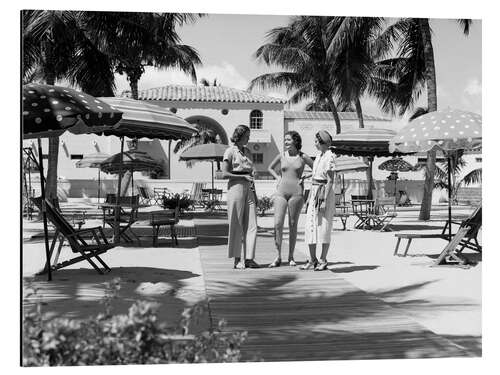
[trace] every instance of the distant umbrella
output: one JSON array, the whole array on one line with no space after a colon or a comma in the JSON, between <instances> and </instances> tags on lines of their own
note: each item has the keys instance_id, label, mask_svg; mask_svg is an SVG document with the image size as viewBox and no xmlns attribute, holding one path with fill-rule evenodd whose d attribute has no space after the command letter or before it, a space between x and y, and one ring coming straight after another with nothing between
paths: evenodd
<instances>
[{"instance_id":1,"label":"distant umbrella","mask_svg":"<svg viewBox=\"0 0 500 375\"><path fill-rule=\"evenodd\" d=\"M409 163L403 159L399 157L391 159L386 161L379 165L378 170L386 170L391 172L390 178L394 180L394 196L395 200L394 207L394 211L396 211L397 184L398 172L404 172L415 171L420 168L417 166L413 166Z\"/></svg>"},{"instance_id":2,"label":"distant umbrella","mask_svg":"<svg viewBox=\"0 0 500 375\"><path fill-rule=\"evenodd\" d=\"M104 153L95 153L93 154L86 155L76 163L76 168L98 168L98 196L97 198L99 203L100 197L101 188L100 171L100 164L111 155Z\"/></svg>"}]
</instances>

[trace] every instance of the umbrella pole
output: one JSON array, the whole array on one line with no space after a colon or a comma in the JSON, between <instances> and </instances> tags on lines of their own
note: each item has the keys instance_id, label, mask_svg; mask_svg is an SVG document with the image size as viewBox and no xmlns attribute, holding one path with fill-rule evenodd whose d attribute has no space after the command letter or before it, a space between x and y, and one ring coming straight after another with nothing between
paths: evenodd
<instances>
[{"instance_id":1,"label":"umbrella pole","mask_svg":"<svg viewBox=\"0 0 500 375\"><path fill-rule=\"evenodd\" d=\"M342 191L343 199L343 203L344 207L346 205L345 196L345 177L343 173L342 176Z\"/></svg>"},{"instance_id":2,"label":"umbrella pole","mask_svg":"<svg viewBox=\"0 0 500 375\"><path fill-rule=\"evenodd\" d=\"M397 181L398 177L396 173L394 181L394 199L395 197L394 204L394 212L396 212L397 200Z\"/></svg>"},{"instance_id":3,"label":"umbrella pole","mask_svg":"<svg viewBox=\"0 0 500 375\"><path fill-rule=\"evenodd\" d=\"M100 173L100 169L98 169L98 188L97 201L99 204L100 200L100 192L101 188Z\"/></svg>"},{"instance_id":4,"label":"umbrella pole","mask_svg":"<svg viewBox=\"0 0 500 375\"><path fill-rule=\"evenodd\" d=\"M451 179L451 158L449 154L448 154L447 158L448 172L448 228L449 240L451 243L451 232L452 232L451 228L452 222L451 223L452 218L451 207L452 192Z\"/></svg>"},{"instance_id":5,"label":"umbrella pole","mask_svg":"<svg viewBox=\"0 0 500 375\"><path fill-rule=\"evenodd\" d=\"M131 196L135 195L134 194L134 182L133 169L131 169Z\"/></svg>"},{"instance_id":6,"label":"umbrella pole","mask_svg":"<svg viewBox=\"0 0 500 375\"><path fill-rule=\"evenodd\" d=\"M50 263L50 256L48 236L47 218L46 214L45 195L45 191L43 171L43 158L41 140L42 139L38 138L38 152L40 160L39 165L40 180L41 192L42 203L41 208L42 206L42 213L44 233L45 246L46 258L46 265L45 267L47 271L48 277L48 281L52 280L51 268Z\"/></svg>"},{"instance_id":7,"label":"umbrella pole","mask_svg":"<svg viewBox=\"0 0 500 375\"><path fill-rule=\"evenodd\" d=\"M119 229L120 231L119 224L119 218L120 210L118 204L120 201L120 197L122 177L123 158L124 140L124 136L120 137L121 141L120 153L119 162L118 185L115 205L116 203L114 214L115 212L114 219L114 243L120 243Z\"/></svg>"}]
</instances>

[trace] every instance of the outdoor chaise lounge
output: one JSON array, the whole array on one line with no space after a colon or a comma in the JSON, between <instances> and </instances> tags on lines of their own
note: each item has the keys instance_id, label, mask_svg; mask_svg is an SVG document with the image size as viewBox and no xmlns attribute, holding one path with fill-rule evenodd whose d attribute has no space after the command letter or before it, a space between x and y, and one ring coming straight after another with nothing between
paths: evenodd
<instances>
[{"instance_id":1,"label":"outdoor chaise lounge","mask_svg":"<svg viewBox=\"0 0 500 375\"><path fill-rule=\"evenodd\" d=\"M57 209L47 200L45 200L47 219L51 222L55 229L54 236L49 251L49 259L51 259L57 242L59 242L51 270L54 271L85 260L89 262L96 271L101 274L111 271L109 267L99 256L116 246L108 242L104 234L102 227L88 228L76 230L71 225ZM79 253L80 255L66 261L59 263L58 262L62 247L66 240L74 253ZM39 196L38 198L32 198L33 203L37 206L39 210L42 210L42 200ZM37 274L43 274L48 272L47 264L44 269ZM94 258L101 264L102 269L91 259Z\"/></svg>"},{"instance_id":2,"label":"outdoor chaise lounge","mask_svg":"<svg viewBox=\"0 0 500 375\"><path fill-rule=\"evenodd\" d=\"M445 257L450 256L455 260L461 254L463 250L467 248L478 252L482 252L482 247L479 243L477 237L479 231L482 225L482 206L480 206L465 220L460 223L460 227L456 234L453 235L451 240L441 254L435 264L441 264ZM411 243L413 239L437 238L449 241L448 230L448 221L440 233L417 233L395 234L397 241L394 255L399 255L406 256L408 252ZM398 253L400 243L402 239L407 239L408 241L403 254Z\"/></svg>"}]
</instances>

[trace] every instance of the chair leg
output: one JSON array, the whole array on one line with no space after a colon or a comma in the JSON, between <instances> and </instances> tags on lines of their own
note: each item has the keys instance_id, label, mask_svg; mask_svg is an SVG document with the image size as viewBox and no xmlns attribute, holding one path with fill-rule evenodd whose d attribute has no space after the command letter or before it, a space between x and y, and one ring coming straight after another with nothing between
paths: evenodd
<instances>
[{"instance_id":1,"label":"chair leg","mask_svg":"<svg viewBox=\"0 0 500 375\"><path fill-rule=\"evenodd\" d=\"M395 249L393 255L395 255L393 256L398 255L398 251L401 240L401 239L402 238L398 237Z\"/></svg>"},{"instance_id":2,"label":"chair leg","mask_svg":"<svg viewBox=\"0 0 500 375\"><path fill-rule=\"evenodd\" d=\"M407 245L404 252L403 256L406 257L411 243L412 242L412 238L409 238L408 241Z\"/></svg>"}]
</instances>

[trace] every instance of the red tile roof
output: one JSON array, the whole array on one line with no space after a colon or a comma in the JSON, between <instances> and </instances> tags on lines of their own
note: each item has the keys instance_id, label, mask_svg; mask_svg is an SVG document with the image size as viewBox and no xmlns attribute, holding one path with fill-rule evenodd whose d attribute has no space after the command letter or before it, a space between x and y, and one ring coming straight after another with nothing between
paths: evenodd
<instances>
[{"instance_id":1,"label":"red tile roof","mask_svg":"<svg viewBox=\"0 0 500 375\"><path fill-rule=\"evenodd\" d=\"M267 96L250 93L250 92L222 86L204 86L182 85L169 85L163 87L153 88L139 91L138 96L138 100L144 100L187 101L210 102L228 102L251 103L266 103L285 104L286 100ZM122 94L122 96L130 96L130 94Z\"/></svg>"}]
</instances>

